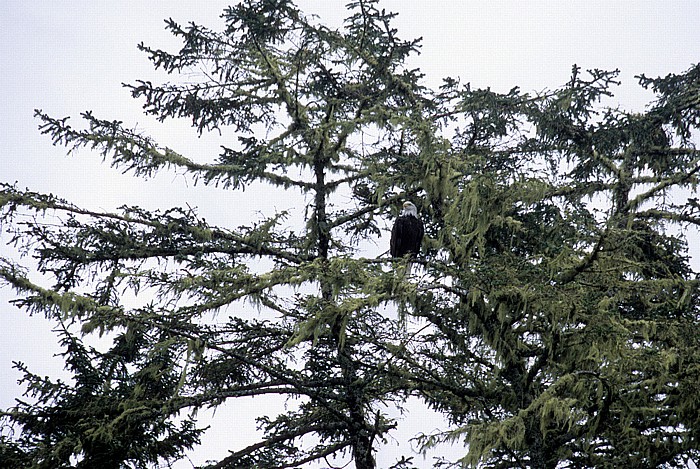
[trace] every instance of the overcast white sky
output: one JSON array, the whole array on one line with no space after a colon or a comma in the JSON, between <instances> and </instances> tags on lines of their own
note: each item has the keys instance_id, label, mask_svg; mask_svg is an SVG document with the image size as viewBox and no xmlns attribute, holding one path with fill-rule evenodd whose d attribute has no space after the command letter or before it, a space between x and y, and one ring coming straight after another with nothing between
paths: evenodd
<instances>
[{"instance_id":1,"label":"overcast white sky","mask_svg":"<svg viewBox=\"0 0 700 469\"><path fill-rule=\"evenodd\" d=\"M99 117L119 120L144 130L158 141L190 157L210 160L218 153L219 137L197 138L187 124L170 121L162 125L141 114L141 103L132 99L120 83L144 79L162 82L162 75L154 73L146 57L135 48L139 42L174 51L179 46L162 27L169 16L182 23L194 21L215 29L223 23L218 16L229 2L217 0L153 1L0 0L0 180L41 192L50 192L92 209L114 210L123 203L149 208L196 205L209 222L231 227L245 223L254 213L288 208L288 198L259 191L240 194L193 186L183 176L171 173L143 182L110 168L88 150L66 158L64 149L51 147L50 139L39 134L32 110L39 108L56 117L72 116L76 126L82 111L91 110ZM527 92L557 87L568 80L573 63L585 68L620 69L622 84L617 95L622 108L641 110L651 96L636 85L635 75L642 73L653 76L682 72L700 60L700 1L619 1L502 1L392 0L381 3L387 9L401 13L396 22L401 38L423 37L423 52L410 63L425 72L428 85L436 86L444 76L458 77L476 87L488 87L501 92L518 85ZM15 295L6 289L0 291L0 408L10 406L19 391L11 360L23 360L38 374L53 374L63 366L55 356L55 336L50 332L51 324L39 318L28 318L6 303ZM304 11L318 13L325 24L340 25L346 0L306 0L299 2ZM227 454L225 444L240 434L242 414L222 429L193 460ZM394 445L380 454L380 465L390 463ZM412 417L418 430L432 431L421 426L423 415L417 410ZM0 256L10 251L0 243Z\"/></svg>"}]
</instances>

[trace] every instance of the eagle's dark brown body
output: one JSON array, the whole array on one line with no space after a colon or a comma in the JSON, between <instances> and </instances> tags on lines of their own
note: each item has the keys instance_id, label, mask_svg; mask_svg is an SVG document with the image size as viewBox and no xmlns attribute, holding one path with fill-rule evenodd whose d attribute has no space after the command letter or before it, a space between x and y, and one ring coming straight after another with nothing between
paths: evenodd
<instances>
[{"instance_id":1,"label":"eagle's dark brown body","mask_svg":"<svg viewBox=\"0 0 700 469\"><path fill-rule=\"evenodd\" d=\"M424 227L422 221L417 217L416 208L412 203L408 202L404 204L404 211L396 220L392 230L390 244L390 253L392 257L399 258L409 254L413 257L417 256L419 252L424 234Z\"/></svg>"}]
</instances>

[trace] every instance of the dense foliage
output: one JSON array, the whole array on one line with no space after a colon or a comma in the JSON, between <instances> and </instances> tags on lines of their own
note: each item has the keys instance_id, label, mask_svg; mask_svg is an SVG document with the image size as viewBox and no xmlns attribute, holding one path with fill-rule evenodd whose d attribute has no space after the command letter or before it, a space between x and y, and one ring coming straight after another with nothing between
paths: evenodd
<instances>
[{"instance_id":1,"label":"dense foliage","mask_svg":"<svg viewBox=\"0 0 700 469\"><path fill-rule=\"evenodd\" d=\"M57 320L72 384L37 376L20 364L28 396L3 413L0 458L3 467L151 467L180 458L201 439L195 411L245 397L275 394L294 404L278 416L260 414L261 442L242 448L232 442L229 455L206 467L298 467L315 461L351 459L358 469L374 468L377 448L399 423L386 412L412 395L447 416L452 426L439 433L415 429L425 450L446 441L464 445L464 459L451 463L485 467L683 467L699 455L700 349L697 282L687 254L688 236L700 222L700 206L695 197L700 157L693 144L700 121L700 67L663 78L638 80L658 96L643 114L635 114L603 105L615 89L617 72L573 70L569 84L540 94L475 90L450 78L437 91L422 87L420 73L403 65L419 43L400 39L391 25L392 16L371 0L352 2L343 30L332 30L306 17L289 0L259 0L227 8L223 32L167 21L168 29L184 43L178 54L140 45L158 69L190 79L161 85L139 81L128 88L159 121L186 117L200 134L230 128L240 138L211 164L183 155L121 125L86 112L82 129L37 110L42 132L70 150L87 146L138 177L177 167L201 182L234 191L262 181L272 190L300 192L307 204L303 226L291 229L286 211L242 227L212 226L188 207L153 213L131 206L112 213L86 210L60 198L2 185L0 218L8 242L37 257L39 270L55 281L43 287L22 266L3 258L0 279L19 293L18 306ZM383 219L391 219L405 198L415 201L427 229L418 274L402 276L401 260L364 257L362 243L379 235ZM88 347L82 340L88 334L106 334L114 343L107 351ZM409 452L394 467L414 467Z\"/></svg>"}]
</instances>

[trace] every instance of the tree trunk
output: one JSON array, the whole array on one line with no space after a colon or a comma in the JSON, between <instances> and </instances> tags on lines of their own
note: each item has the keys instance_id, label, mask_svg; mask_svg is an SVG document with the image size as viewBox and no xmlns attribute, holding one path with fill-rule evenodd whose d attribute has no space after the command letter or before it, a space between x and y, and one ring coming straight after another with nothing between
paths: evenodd
<instances>
[{"instance_id":1,"label":"tree trunk","mask_svg":"<svg viewBox=\"0 0 700 469\"><path fill-rule=\"evenodd\" d=\"M372 448L373 436L365 417L362 384L358 382L357 369L352 353L352 346L345 346L342 327L343 318L338 316L331 326L331 331L336 347L337 358L344 382L349 421L349 438L351 442L352 454L357 469L375 469L376 465ZM323 147L319 148L314 168L315 178L315 216L317 243L317 256L324 261L328 260L330 243L329 222L326 210L326 199L328 195L328 190L325 183L325 175L327 159L323 157ZM333 299L332 288L328 280L321 276L320 280L321 297L325 304L332 306Z\"/></svg>"}]
</instances>

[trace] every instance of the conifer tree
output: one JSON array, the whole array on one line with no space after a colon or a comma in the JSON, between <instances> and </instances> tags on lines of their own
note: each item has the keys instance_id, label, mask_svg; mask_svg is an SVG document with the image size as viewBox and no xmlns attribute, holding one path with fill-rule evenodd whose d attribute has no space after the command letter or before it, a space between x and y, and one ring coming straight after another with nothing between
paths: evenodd
<instances>
[{"instance_id":1,"label":"conifer tree","mask_svg":"<svg viewBox=\"0 0 700 469\"><path fill-rule=\"evenodd\" d=\"M2 194L3 220L10 223L16 210L56 213L65 222L59 226L39 222L17 223L12 242L22 247L25 241L37 249L40 271L54 275L56 284L47 288L31 282L20 267L7 261L2 267L1 277L24 295L18 305L65 322L80 321L83 334L96 332L114 334L114 346L104 353L87 347L65 330L66 358L77 384L73 387L43 379L20 367L37 403L22 403L4 415L28 436L3 447L5 456L47 467L67 467L76 456L83 467L134 465L138 467L181 456L201 435L191 418L175 428L173 418L240 397L275 394L292 401L292 410L279 416L259 416L265 440L244 448L232 446L230 455L211 464L212 468L255 467L294 467L332 456L351 458L358 469L374 468L377 443L394 425L379 404L401 398L407 392L381 372L403 332L377 312L376 305L397 295L389 259L362 260L349 242L378 234L377 217L398 203L404 193L397 185L410 138L403 121L421 122L427 101L417 83L419 76L401 65L417 44L397 38L391 18L372 1L352 2L344 29L338 32L312 22L289 0L262 0L242 3L225 10L226 30L218 32L193 24L186 27L167 20L167 28L184 43L178 54L140 45L156 67L174 75L186 74L191 80L160 85L141 81L128 86L134 98L143 99L145 112L160 119L188 118L199 133L232 129L239 142L224 148L216 164L208 164L164 146L118 122L101 119L88 111L82 130L38 110L42 132L70 150L86 146L104 155L115 167L146 177L170 166L191 174L193 180L236 191L251 183L267 183L271 190L299 191L308 202L303 232L291 232L284 213L269 214L262 222L237 228L211 226L191 209L176 208L160 213L127 206L117 213L100 213L80 208L56 197L36 194L5 185ZM156 298L140 307L128 307L122 300L125 289ZM237 312L244 301L268 312L269 320ZM360 145L363 131L379 137L377 143ZM332 206L334 193L352 202Z\"/></svg>"},{"instance_id":2,"label":"conifer tree","mask_svg":"<svg viewBox=\"0 0 700 469\"><path fill-rule=\"evenodd\" d=\"M694 196L700 160L694 146L700 115L700 68L654 80L641 75L640 84L655 91L658 99L641 115L607 108L601 102L615 91L617 72L573 70L571 81L561 88L537 94L475 90L450 78L435 92L420 86L420 74L403 66L419 43L399 39L388 14L373 0L350 2L343 30L333 30L306 17L290 0L257 0L227 8L223 32L167 21L167 28L184 43L178 54L140 45L158 69L190 79L159 85L145 81L126 86L157 119L186 118L200 134L230 129L239 137L212 164L181 154L119 123L85 113L82 129L37 110L42 132L69 149L91 147L120 168L145 177L174 167L203 183L234 191L263 182L272 190L301 193L306 203L303 228L291 230L288 212L270 213L263 220L239 227L210 225L193 210L176 207L160 213L127 206L116 212L95 212L58 198L3 184L0 201L3 229L19 250L37 256L39 269L55 283L41 286L21 265L3 258L0 279L20 292L19 307L56 319L72 384L37 376L18 362L29 397L3 413L5 428L0 440L0 463L14 467L150 467L180 458L201 439L195 411L251 396L278 395L291 404L281 416L259 415L262 441L247 447L231 446L229 454L206 467L299 467L329 458L350 459L358 469L376 468L376 450L397 423L387 416L386 406L414 395L451 419L452 428L421 438L426 450L445 440L465 445L463 461L437 461L436 466L463 464L480 467L681 467L698 455L698 290L687 252L687 234L700 223L700 209ZM395 259L364 257L361 243L380 234L380 222L408 197L414 198L427 228L419 274L404 278ZM80 334L105 334L114 341L106 351L88 347ZM127 292L149 299L135 306L126 301ZM414 467L408 454L393 467ZM385 313L385 305L398 305L399 315ZM248 314L251 305L266 314Z\"/></svg>"},{"instance_id":3,"label":"conifer tree","mask_svg":"<svg viewBox=\"0 0 700 469\"><path fill-rule=\"evenodd\" d=\"M639 76L640 85L656 92L656 100L641 114L604 107L602 100L612 94L618 72L591 71L584 73L575 65L570 82L560 89L532 96L515 89L505 95L448 83L454 104L450 117L460 125L448 149L433 160L444 176L426 189L434 210L442 261L426 264L435 279L449 279L442 290L428 289L416 298L417 312L436 327L423 343L405 355L423 378L416 384L429 403L450 415L454 429L423 438L427 447L442 441L463 441L468 450L463 462L480 467L560 468L565 467L685 467L699 456L697 367L698 351L698 284L688 256L689 235L696 233L700 220L696 195L700 156L695 147L700 113L700 66L681 74L655 79Z\"/></svg>"}]
</instances>

